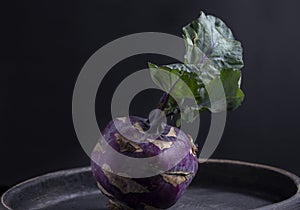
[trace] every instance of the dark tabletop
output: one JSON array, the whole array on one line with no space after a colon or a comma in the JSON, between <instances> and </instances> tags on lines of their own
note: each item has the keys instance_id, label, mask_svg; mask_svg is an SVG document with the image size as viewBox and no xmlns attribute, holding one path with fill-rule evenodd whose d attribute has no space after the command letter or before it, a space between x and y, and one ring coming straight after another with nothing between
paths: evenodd
<instances>
[{"instance_id":1,"label":"dark tabletop","mask_svg":"<svg viewBox=\"0 0 300 210\"><path fill-rule=\"evenodd\" d=\"M10 188L9 186L0 186L0 198L4 192Z\"/></svg>"}]
</instances>

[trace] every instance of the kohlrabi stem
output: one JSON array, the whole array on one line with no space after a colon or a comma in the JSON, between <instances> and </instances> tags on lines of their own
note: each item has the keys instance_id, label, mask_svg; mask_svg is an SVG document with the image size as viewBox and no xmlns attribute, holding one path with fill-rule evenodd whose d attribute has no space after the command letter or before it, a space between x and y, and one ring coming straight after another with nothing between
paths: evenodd
<instances>
[{"instance_id":1,"label":"kohlrabi stem","mask_svg":"<svg viewBox=\"0 0 300 210\"><path fill-rule=\"evenodd\" d=\"M178 82L180 79L179 77L170 88L171 89L167 92L164 92L160 99L159 103L157 107L157 109L159 109L163 112L164 112L168 101L170 97L170 95L173 90L175 86ZM155 112L155 114L152 118L151 121L151 125L152 129L157 130L155 131L159 132L160 126L161 128L160 123L164 116L164 115L158 112ZM171 111L171 112L165 114L167 118L175 114Z\"/></svg>"},{"instance_id":2,"label":"kohlrabi stem","mask_svg":"<svg viewBox=\"0 0 300 210\"><path fill-rule=\"evenodd\" d=\"M165 108L167 102L169 98L170 94L169 94L165 92L164 92L161 98L160 97L160 101L157 107L159 109L163 111Z\"/></svg>"},{"instance_id":3,"label":"kohlrabi stem","mask_svg":"<svg viewBox=\"0 0 300 210\"><path fill-rule=\"evenodd\" d=\"M164 92L160 100L160 102L157 108L163 111L164 111L164 110L166 107L168 100L170 96L170 94L173 90L175 86L178 82L181 79L179 78L178 78L171 87L169 91L168 92ZM168 114L167 112L166 114Z\"/></svg>"}]
</instances>

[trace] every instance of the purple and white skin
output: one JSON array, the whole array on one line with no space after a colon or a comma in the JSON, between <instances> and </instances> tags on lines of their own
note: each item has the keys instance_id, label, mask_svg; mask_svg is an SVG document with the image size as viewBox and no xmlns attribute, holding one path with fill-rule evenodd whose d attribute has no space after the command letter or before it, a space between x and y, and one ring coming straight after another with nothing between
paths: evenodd
<instances>
[{"instance_id":1,"label":"purple and white skin","mask_svg":"<svg viewBox=\"0 0 300 210\"><path fill-rule=\"evenodd\" d=\"M134 141L125 137L119 132L117 128L123 127L122 133L126 133L126 129L136 138L143 138L145 135L144 131L149 129L150 125L148 120L143 118L131 116L132 117L117 118L109 123L102 133L105 141L116 151L130 157L141 158L153 157L167 150L171 150L174 145L175 141L181 141L189 143L189 147L184 147L190 151L183 151L186 156L177 164L169 170L160 174L149 177L141 178L131 178L112 173L111 168L109 164L105 164L105 160L111 160L111 154L107 153L105 156L101 155L101 147L99 142L95 147L92 153L91 163L93 175L96 179L98 186L102 193L109 198L108 209L166 209L174 205L183 194L185 190L189 185L196 174L198 169L198 160L196 154L197 148L193 142L192 138L177 128L169 125L165 125L161 133L153 139L147 137L139 142L135 139ZM127 119L131 122L131 128L126 128L124 124ZM168 165L168 160L159 160ZM102 168L99 162L103 163ZM121 165L123 163L116 163Z\"/></svg>"}]
</instances>

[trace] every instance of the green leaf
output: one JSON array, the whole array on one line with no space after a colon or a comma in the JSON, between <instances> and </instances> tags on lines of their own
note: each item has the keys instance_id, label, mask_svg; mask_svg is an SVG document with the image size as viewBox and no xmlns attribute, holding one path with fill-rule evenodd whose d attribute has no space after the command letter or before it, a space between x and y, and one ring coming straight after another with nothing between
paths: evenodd
<instances>
[{"instance_id":1,"label":"green leaf","mask_svg":"<svg viewBox=\"0 0 300 210\"><path fill-rule=\"evenodd\" d=\"M242 50L241 43L235 39L231 31L221 19L205 14L201 12L199 18L183 28L185 44L186 44L185 64L175 64L159 66L149 63L150 72L153 80L160 88L172 96L167 98L163 108L166 113L178 114L180 106L181 117L188 122L193 122L200 112L207 110L214 112L220 112L226 110L233 110L240 106L244 98L244 94L240 88L241 78L241 73L240 69L243 67ZM184 103L190 99L194 99L193 104ZM181 125L177 119L176 124Z\"/></svg>"},{"instance_id":2,"label":"green leaf","mask_svg":"<svg viewBox=\"0 0 300 210\"><path fill-rule=\"evenodd\" d=\"M193 98L194 94L197 94L198 82L197 78L197 74L190 71L187 67L182 64L176 64L164 66L156 66L155 64L149 63L150 73L153 81L157 85L163 90L169 94L175 99L180 100L183 98Z\"/></svg>"},{"instance_id":3,"label":"green leaf","mask_svg":"<svg viewBox=\"0 0 300 210\"><path fill-rule=\"evenodd\" d=\"M227 103L227 109L229 110L233 110L240 106L244 98L244 95L241 89L240 88L241 74L240 70L237 70L235 71L231 69L223 69L221 73L221 79L224 89L226 97Z\"/></svg>"},{"instance_id":4,"label":"green leaf","mask_svg":"<svg viewBox=\"0 0 300 210\"><path fill-rule=\"evenodd\" d=\"M152 79L159 87L172 95L172 98L169 98L165 111L168 113L173 112L178 112L178 105L175 101L180 101L180 105L184 104L185 100L195 98L197 106L191 106L183 107L183 111L184 119L189 122L193 121L197 115L197 112L201 112L208 109L212 112L218 112L223 111L227 108L229 110L233 110L240 106L243 100L244 95L240 88L241 74L240 70L226 69L222 70L219 75L215 75L214 78L204 83L203 75L197 74L183 64L174 64L160 67L150 63L149 65ZM179 76L181 81L177 81ZM185 87L188 86L189 90ZM184 82L187 85L183 85ZM171 74L165 73L170 72Z\"/></svg>"},{"instance_id":5,"label":"green leaf","mask_svg":"<svg viewBox=\"0 0 300 210\"><path fill-rule=\"evenodd\" d=\"M189 65L193 65L199 68L202 68L203 64L208 63L213 66L217 69L221 70L230 68L235 69L239 69L243 68L242 49L240 41L236 41L231 31L222 20L213 16L209 15L205 16L204 12L201 12L199 18L193 21L189 24L183 28L184 36L186 47L185 63Z\"/></svg>"}]
</instances>

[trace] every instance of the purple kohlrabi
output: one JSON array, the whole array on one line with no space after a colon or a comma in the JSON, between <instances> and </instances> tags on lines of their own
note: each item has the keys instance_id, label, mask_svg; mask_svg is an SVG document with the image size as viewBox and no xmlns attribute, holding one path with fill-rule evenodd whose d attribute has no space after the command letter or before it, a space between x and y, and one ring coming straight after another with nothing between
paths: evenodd
<instances>
[{"instance_id":1,"label":"purple kohlrabi","mask_svg":"<svg viewBox=\"0 0 300 210\"><path fill-rule=\"evenodd\" d=\"M144 136L144 131L150 128L147 119L136 117L125 117L115 119L109 123L102 133L105 141L116 151L130 157L139 158L143 158L152 157L171 149L176 141L181 141L188 142L188 147L188 151L183 151L186 155L172 168L160 174L143 178L133 178L122 176L122 174L114 174L109 164L106 164L106 160L114 161L110 153L100 154L102 149L99 143L96 146L92 153L92 170L101 192L110 199L109 206L112 209L138 209L165 209L170 207L175 204L178 199L182 196L185 190L191 182L195 175L198 169L198 162L196 154L197 149L190 136L186 134L177 128L166 124L161 133L155 139L147 138L140 141L133 141L123 136L116 127L122 128L122 133L128 129L132 136L139 137L139 135ZM127 119L130 123L130 128L123 125ZM163 162L168 163L168 160L159 160ZM102 166L99 162L104 163Z\"/></svg>"}]
</instances>

